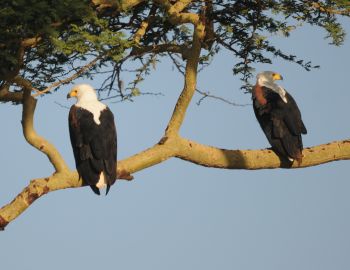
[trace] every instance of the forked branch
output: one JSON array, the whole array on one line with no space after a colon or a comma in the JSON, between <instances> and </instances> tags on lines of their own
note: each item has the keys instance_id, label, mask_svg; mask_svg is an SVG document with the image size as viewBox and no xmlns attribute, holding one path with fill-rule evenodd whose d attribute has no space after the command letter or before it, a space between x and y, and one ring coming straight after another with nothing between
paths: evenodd
<instances>
[{"instance_id":1,"label":"forked branch","mask_svg":"<svg viewBox=\"0 0 350 270\"><path fill-rule=\"evenodd\" d=\"M173 136L178 133L181 126L185 117L185 114L194 94L196 89L197 79L197 71L201 49L201 41L204 36L204 24L199 23L195 27L193 38L193 43L191 48L188 54L189 56L186 65L183 91L179 97L170 120L167 127L165 137Z\"/></svg>"},{"instance_id":2,"label":"forked branch","mask_svg":"<svg viewBox=\"0 0 350 270\"><path fill-rule=\"evenodd\" d=\"M118 174L118 179L122 176L124 172L133 173L155 165L174 157L202 166L225 169L244 169L248 170L265 169L282 168L284 165L275 153L269 149L257 150L234 150L222 149L211 146L203 145L191 140L185 139L178 136L168 138L165 137L157 144L152 147L126 159L119 161ZM24 211L38 198L49 192L62 189L81 187L83 184L79 178L77 172L67 171L54 174L46 178L35 179L11 202L0 209L0 229L4 229L9 223L20 215ZM319 165L325 163L340 160L350 160L350 138L349 140L337 141L304 149L303 153L304 157L301 165L294 164L289 168L301 168Z\"/></svg>"}]
</instances>

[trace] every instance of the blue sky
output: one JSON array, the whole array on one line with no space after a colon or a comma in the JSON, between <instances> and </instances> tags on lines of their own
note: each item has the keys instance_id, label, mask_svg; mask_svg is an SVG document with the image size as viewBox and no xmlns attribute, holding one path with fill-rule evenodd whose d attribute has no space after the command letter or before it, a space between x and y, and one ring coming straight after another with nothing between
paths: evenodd
<instances>
[{"instance_id":1,"label":"blue sky","mask_svg":"<svg viewBox=\"0 0 350 270\"><path fill-rule=\"evenodd\" d=\"M224 170L204 168L174 158L135 174L135 180L131 182L119 181L111 190L108 196L97 196L88 188L70 189L50 193L37 201L0 234L0 259L2 269L120 269L185 270L189 269L294 270L350 269L350 202L349 161L335 162L310 168L293 170L280 169L251 171L239 170ZM307 72L296 65L276 60L273 65L258 65L257 70L276 70L284 76L282 84L293 96L299 105L308 133L303 139L305 147L348 138L350 130L348 107L350 98L349 79L350 41L348 37L342 47L329 46L323 32L315 28L303 27L287 39L275 38L276 42L288 51L321 66L318 70ZM163 133L183 84L181 76L173 71L168 62L164 61L142 85L144 91L164 92L164 96L143 96L133 102L117 103L107 102L116 116L119 140L119 158L123 159L153 145L159 140ZM201 143L229 149L254 149L267 148L268 144L255 118L251 107L233 107L215 100L205 100L200 107L195 104L201 96L195 96L181 130L181 135ZM34 178L50 175L53 169L46 157L24 142L20 124L21 107L1 103L0 164L0 206L8 203ZM37 132L53 142L73 169L74 163L68 133L68 109L58 106L56 102L69 106L73 103L64 99L70 87L66 86L56 93L39 100L36 113L35 123ZM198 76L198 88L240 103L250 103L250 96L241 92L239 79L231 74L235 59L226 54L221 54L214 60L212 65ZM102 82L97 79L90 83L97 88ZM350 24L346 21L345 28L350 33Z\"/></svg>"}]
</instances>

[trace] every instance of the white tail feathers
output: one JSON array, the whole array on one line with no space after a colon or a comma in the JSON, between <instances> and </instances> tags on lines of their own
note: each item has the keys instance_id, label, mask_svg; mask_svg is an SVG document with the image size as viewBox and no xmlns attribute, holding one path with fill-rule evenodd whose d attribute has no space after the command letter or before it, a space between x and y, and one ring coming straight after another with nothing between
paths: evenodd
<instances>
[{"instance_id":1,"label":"white tail feathers","mask_svg":"<svg viewBox=\"0 0 350 270\"><path fill-rule=\"evenodd\" d=\"M107 186L105 174L104 172L101 172L99 180L97 184L96 185L97 188L102 189L100 188L105 188Z\"/></svg>"}]
</instances>

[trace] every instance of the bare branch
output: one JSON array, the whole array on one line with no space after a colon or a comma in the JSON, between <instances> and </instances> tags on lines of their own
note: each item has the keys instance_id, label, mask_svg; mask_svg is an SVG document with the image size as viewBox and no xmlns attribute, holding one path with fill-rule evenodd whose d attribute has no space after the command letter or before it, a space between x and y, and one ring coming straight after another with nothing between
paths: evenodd
<instances>
[{"instance_id":1,"label":"bare branch","mask_svg":"<svg viewBox=\"0 0 350 270\"><path fill-rule=\"evenodd\" d=\"M258 150L234 150L220 149L215 147L203 145L193 141L182 138L181 137L177 143L179 144L178 148L179 150L176 157L193 163L207 167L230 169L241 169L252 170L263 169L284 168L286 166L274 152L270 149ZM292 166L286 168L301 168L319 165L322 164L339 160L350 160L350 140L343 140L307 148L303 149L303 160L300 166L295 161Z\"/></svg>"},{"instance_id":2,"label":"bare branch","mask_svg":"<svg viewBox=\"0 0 350 270\"><path fill-rule=\"evenodd\" d=\"M75 188L83 186L83 182L79 177L76 171L70 171L68 169L54 174L46 178L41 178L30 181L32 182L8 204L0 208L0 230L3 230L6 226L23 212L37 199L49 192L69 188ZM175 148L169 147L160 143L148 149L124 160L118 162L118 172L117 170L118 179L133 180L131 173L138 171L162 162L166 160L175 154Z\"/></svg>"},{"instance_id":3,"label":"bare branch","mask_svg":"<svg viewBox=\"0 0 350 270\"><path fill-rule=\"evenodd\" d=\"M203 24L199 23L195 28L193 36L193 42L192 47L189 51L188 55L189 55L186 65L185 74L185 81L183 90L179 98L175 107L171 118L168 124L166 131L166 136L168 137L174 134L177 134L183 122L185 115L187 109L189 105L194 94L196 88L197 72L198 65L201 48L201 41L204 36L204 28Z\"/></svg>"},{"instance_id":4,"label":"bare branch","mask_svg":"<svg viewBox=\"0 0 350 270\"><path fill-rule=\"evenodd\" d=\"M272 150L268 149L258 150L228 150L200 144L194 141L188 140L175 135L171 137L163 137L159 143L150 148L130 157L118 162L118 179L124 179L128 180L132 179L131 174L163 162L172 157L176 157L202 166L209 167L227 169L242 169L251 170L281 168L301 168L319 165L325 163L340 160L350 160L350 140L337 141L304 149L303 154L303 161L300 166L296 163L289 167L286 167ZM72 172L68 170L62 172L56 173L46 178L35 179L11 202L0 209L0 229L4 229L6 225L16 218L24 211L38 198L50 192L61 189L81 187L83 184L76 171Z\"/></svg>"},{"instance_id":5,"label":"bare branch","mask_svg":"<svg viewBox=\"0 0 350 270\"><path fill-rule=\"evenodd\" d=\"M24 92L23 105L22 122L23 132L24 136L28 143L46 155L54 167L57 172L64 172L70 170L62 157L55 147L45 139L37 134L34 128L33 119L37 100L33 98L30 94L30 90L25 88Z\"/></svg>"},{"instance_id":6,"label":"bare branch","mask_svg":"<svg viewBox=\"0 0 350 270\"><path fill-rule=\"evenodd\" d=\"M222 97L210 94L210 92L205 92L198 89L196 89L196 93L197 92L203 96L195 103L198 105L200 105L203 101L204 99L209 98L215 99L223 102L229 105L233 106L244 107L252 104L239 104L232 101L230 101Z\"/></svg>"},{"instance_id":7,"label":"bare branch","mask_svg":"<svg viewBox=\"0 0 350 270\"><path fill-rule=\"evenodd\" d=\"M134 47L131 52L129 56L129 57L140 56L141 56L148 53L163 53L167 52L172 53L178 53L182 55L182 58L186 59L188 56L188 52L189 48L188 47L184 45L168 44L160 44L158 45L150 46L146 46Z\"/></svg>"}]
</instances>

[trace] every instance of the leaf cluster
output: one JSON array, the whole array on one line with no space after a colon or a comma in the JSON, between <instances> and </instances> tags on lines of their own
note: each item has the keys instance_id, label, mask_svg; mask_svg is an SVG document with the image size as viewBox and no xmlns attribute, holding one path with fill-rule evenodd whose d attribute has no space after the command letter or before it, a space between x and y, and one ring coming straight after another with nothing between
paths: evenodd
<instances>
[{"instance_id":1,"label":"leaf cluster","mask_svg":"<svg viewBox=\"0 0 350 270\"><path fill-rule=\"evenodd\" d=\"M27 67L24 62L28 55L31 61L39 61L51 57L53 50L51 45L48 41L52 36L57 35L63 28L66 22L81 22L87 17L91 15L91 9L89 8L88 1L60 0L55 1L33 0L18 0L14 1L6 0L2 0L0 8L0 80L8 79L20 70L24 71ZM24 44L31 39L38 39L42 40L41 48L36 48L35 57L33 55L32 48L36 47L36 43L28 44ZM60 62L66 62L62 59L55 59Z\"/></svg>"},{"instance_id":2,"label":"leaf cluster","mask_svg":"<svg viewBox=\"0 0 350 270\"><path fill-rule=\"evenodd\" d=\"M167 8L158 1L139 1L128 8L128 1L85 0L81 1L67 0L3 0L0 9L0 83L11 82L12 78L19 75L28 80L38 89L42 89L52 82L65 78L96 57L100 57L100 61L83 75L91 78L99 74L106 77L102 90L116 91L123 97L123 91L121 75L124 70L131 71L123 66L131 61L139 62L139 67L134 69L136 78L129 83L129 90L137 89L133 96L140 95L138 85L149 72L152 65L164 56L176 61L175 66L180 68L181 62L186 62L186 54L181 50L173 48L188 48L192 45L193 26L187 23L174 24L167 12ZM325 37L331 44L342 45L346 33L339 22L340 16L350 16L350 1L342 0L297 1L285 0L233 0L192 0L182 12L199 15L205 23L206 35L202 43L201 65L206 67L220 50L229 50L232 54L233 75L239 75L243 82L243 88L249 89L249 81L252 77L256 63L271 64L275 56L295 63L308 70L315 67L309 60L300 59L296 56L282 50L275 45L271 37L289 38L296 29L306 24L322 28L326 33ZM143 23L148 23L145 31L135 43L135 37ZM148 61L150 54L156 61ZM168 1L172 5L178 1Z\"/></svg>"}]
</instances>

